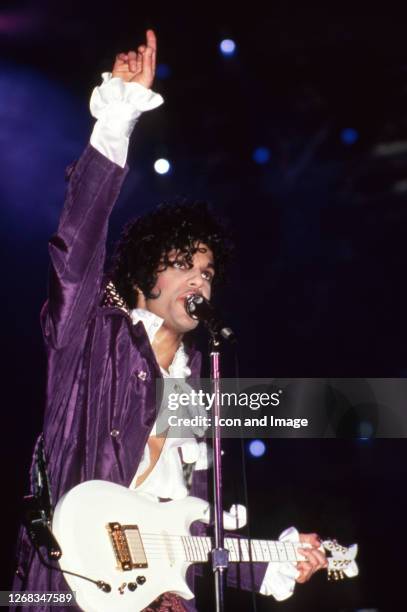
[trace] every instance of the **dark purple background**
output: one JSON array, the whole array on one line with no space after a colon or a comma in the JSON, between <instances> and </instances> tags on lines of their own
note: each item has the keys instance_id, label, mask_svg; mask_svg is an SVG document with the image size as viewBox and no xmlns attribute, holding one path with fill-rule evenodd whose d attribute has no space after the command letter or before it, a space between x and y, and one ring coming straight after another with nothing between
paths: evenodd
<instances>
[{"instance_id":1,"label":"dark purple background","mask_svg":"<svg viewBox=\"0 0 407 612\"><path fill-rule=\"evenodd\" d=\"M407 376L405 275L407 211L407 49L405 20L392 4L330 2L323 6L303 2L244 3L216 3L56 2L46 0L35 2L3 2L0 9L0 134L3 357L3 414L2 443L4 588L8 587L20 498L27 488L27 471L33 440L40 429L46 367L39 325L39 310L46 295L47 239L55 229L64 196L64 167L80 154L91 129L86 103L101 71L110 68L114 54L140 43L145 27L155 27L159 38L159 61L167 63L172 76L157 80L156 89L167 99L164 107L142 118L130 155L131 172L111 223L111 245L127 217L150 209L160 200L180 195L209 199L220 213L230 217L239 247L228 290L219 296L219 304L240 338L240 374L248 376ZM273 538L289 524L360 545L360 578L341 584L327 585L321 573L284 605L259 597L257 609L349 611L361 608L404 610L404 546L406 458L405 440L347 441L268 441L264 458L247 460L253 535ZM241 497L241 473L237 443L228 442L225 460L227 501ZM223 37L232 37L239 46L234 58L222 58L217 46ZM174 163L171 176L156 176L151 164L162 155ZM272 155L267 165L255 165L251 154L257 146L268 146ZM249 609L250 596L230 593L230 609ZM340 140L343 128L356 128L360 139L349 147ZM201 609L208 609L209 582L200 585Z\"/></svg>"}]
</instances>

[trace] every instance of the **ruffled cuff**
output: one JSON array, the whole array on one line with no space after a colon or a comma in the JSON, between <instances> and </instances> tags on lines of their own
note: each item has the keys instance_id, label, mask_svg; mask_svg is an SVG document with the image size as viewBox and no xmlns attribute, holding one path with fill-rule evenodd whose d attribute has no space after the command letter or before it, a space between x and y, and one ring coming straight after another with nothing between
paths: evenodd
<instances>
[{"instance_id":1,"label":"ruffled cuff","mask_svg":"<svg viewBox=\"0 0 407 612\"><path fill-rule=\"evenodd\" d=\"M90 112L97 120L92 133L90 143L95 148L113 162L124 168L127 157L129 138L136 123L142 112L156 108L163 103L163 98L159 95L137 83L125 82L119 77L112 78L111 73L102 73L103 83L93 90L90 101Z\"/></svg>"},{"instance_id":2,"label":"ruffled cuff","mask_svg":"<svg viewBox=\"0 0 407 612\"><path fill-rule=\"evenodd\" d=\"M277 601L281 601L290 597L293 593L295 585L295 579L299 576L299 572L293 563L289 562L284 562L280 563L269 563L260 589L260 593L267 596L272 595ZM293 526L281 533L279 541L299 542L299 533Z\"/></svg>"}]
</instances>

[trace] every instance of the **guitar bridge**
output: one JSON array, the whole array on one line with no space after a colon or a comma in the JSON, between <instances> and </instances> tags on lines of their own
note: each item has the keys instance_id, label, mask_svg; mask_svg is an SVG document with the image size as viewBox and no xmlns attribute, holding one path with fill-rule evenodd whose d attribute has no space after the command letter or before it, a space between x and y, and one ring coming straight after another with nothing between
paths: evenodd
<instances>
[{"instance_id":1,"label":"guitar bridge","mask_svg":"<svg viewBox=\"0 0 407 612\"><path fill-rule=\"evenodd\" d=\"M137 525L122 525L117 522L110 522L106 527L108 531L118 565L118 569L125 571L129 571L136 568L147 568L148 564L143 545L142 539Z\"/></svg>"}]
</instances>

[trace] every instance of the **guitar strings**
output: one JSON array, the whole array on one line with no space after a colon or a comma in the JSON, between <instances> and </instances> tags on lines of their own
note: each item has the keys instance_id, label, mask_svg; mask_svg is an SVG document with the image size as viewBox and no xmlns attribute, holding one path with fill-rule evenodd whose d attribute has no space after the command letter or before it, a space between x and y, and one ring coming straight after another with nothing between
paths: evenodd
<instances>
[{"instance_id":1,"label":"guitar strings","mask_svg":"<svg viewBox=\"0 0 407 612\"><path fill-rule=\"evenodd\" d=\"M207 561L212 548L212 539L207 536L182 535L166 533L161 534L144 532L131 534L131 530L124 529L133 558L143 553L151 559L166 557L176 560L195 562ZM296 546L300 547L304 544L300 542L286 542L263 540L251 540L251 556L253 561L258 562L276 563L287 562L295 563L304 559L297 554ZM229 545L230 562L250 562L250 556L247 542L244 538L226 537L225 544ZM335 559L339 563L350 564L349 560ZM278 559L272 557L277 555Z\"/></svg>"},{"instance_id":2,"label":"guitar strings","mask_svg":"<svg viewBox=\"0 0 407 612\"><path fill-rule=\"evenodd\" d=\"M192 561L207 560L211 550L211 543L209 539L200 543L196 541L189 545L177 540L170 542L166 536L160 537L155 534L149 539L143 539L143 542L130 542L129 547L133 557L134 558L143 553L147 555L151 558L158 558L163 556L174 557L187 561ZM272 552L267 548L261 548L259 549L252 549L252 560L259 562L274 562L279 563L288 561L293 562L297 562L302 560L296 556L290 559L286 553L283 557L279 555L277 559L270 558ZM229 549L231 562L239 561L244 562L250 561L250 557L248 547L243 548L232 545ZM279 551L273 551L276 555Z\"/></svg>"},{"instance_id":3,"label":"guitar strings","mask_svg":"<svg viewBox=\"0 0 407 612\"><path fill-rule=\"evenodd\" d=\"M178 560L188 562L203 562L208 561L212 545L211 538L204 536L181 536L174 534L153 534L140 533L136 534L125 534L130 537L129 548L133 558L137 558L141 553L150 559L159 559L166 556L171 560ZM252 559L254 562L273 563L290 562L294 563L304 560L298 554L293 543L284 543L278 542L280 549L279 551L276 546L272 552L268 546L268 541L272 545L274 541L252 540ZM231 562L249 562L250 558L247 543L244 539L234 538L225 538L225 543L232 542L229 549ZM328 561L336 560L337 570L350 564L351 560L328 557ZM284 550L289 544L290 552L295 554L295 558L289 558L286 551L281 550L283 544ZM278 559L270 558L271 553L278 555ZM260 542L257 548L253 546L256 542ZM246 542L245 547L242 546L242 542ZM238 543L233 546L233 542Z\"/></svg>"}]
</instances>

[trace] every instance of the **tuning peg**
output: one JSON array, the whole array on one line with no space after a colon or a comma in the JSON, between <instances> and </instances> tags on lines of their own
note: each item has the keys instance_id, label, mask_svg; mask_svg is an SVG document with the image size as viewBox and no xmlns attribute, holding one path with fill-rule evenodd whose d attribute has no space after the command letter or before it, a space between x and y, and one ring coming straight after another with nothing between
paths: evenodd
<instances>
[{"instance_id":1,"label":"tuning peg","mask_svg":"<svg viewBox=\"0 0 407 612\"><path fill-rule=\"evenodd\" d=\"M338 570L334 569L336 570L329 570L328 573L328 580L331 581L331 580L338 581L344 579L344 574L342 570Z\"/></svg>"}]
</instances>

